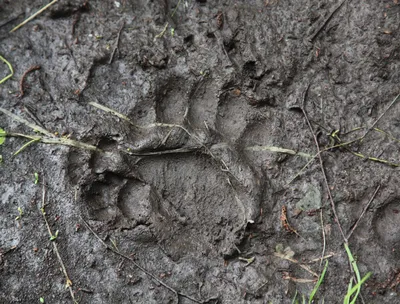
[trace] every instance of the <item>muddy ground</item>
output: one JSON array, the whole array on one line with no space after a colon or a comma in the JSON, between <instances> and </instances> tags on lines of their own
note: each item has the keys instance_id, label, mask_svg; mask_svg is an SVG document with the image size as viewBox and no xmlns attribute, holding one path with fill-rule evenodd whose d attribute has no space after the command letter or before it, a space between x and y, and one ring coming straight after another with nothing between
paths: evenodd
<instances>
[{"instance_id":1,"label":"muddy ground","mask_svg":"<svg viewBox=\"0 0 400 304\"><path fill-rule=\"evenodd\" d=\"M327 259L330 263L314 303L342 303L352 272L343 244L346 237L362 275L372 272L357 303L400 303L400 181L398 176L400 125L400 106L395 100L400 88L400 6L396 0L337 1L301 0L208 1L204 0L60 1L14 33L9 31L49 1L0 1L0 53L14 68L15 76L0 85L0 125L5 131L43 137L13 156L29 139L18 136L10 136L0 147L0 303L64 303L72 303L71 291L78 303L291 303L296 296L309 295ZM318 157L302 170L318 151L302 109L307 114L318 141L329 188L325 184ZM328 194L330 189L344 235L338 227ZM326 148L364 136L363 140L331 149ZM92 146L68 147L69 138ZM41 208L44 200L45 218L55 239L51 242ZM72 284L69 289L60 264L61 259ZM9 73L7 65L1 64L0 79ZM22 75L33 66L41 66L25 74L20 93ZM25 121L36 125L36 133ZM286 206L287 222L281 214Z\"/></svg>"}]
</instances>

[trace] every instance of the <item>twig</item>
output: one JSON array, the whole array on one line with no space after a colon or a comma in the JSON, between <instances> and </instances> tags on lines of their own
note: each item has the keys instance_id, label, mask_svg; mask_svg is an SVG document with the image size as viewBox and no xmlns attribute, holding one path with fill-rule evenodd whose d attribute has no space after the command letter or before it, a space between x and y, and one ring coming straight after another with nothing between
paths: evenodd
<instances>
[{"instance_id":1,"label":"twig","mask_svg":"<svg viewBox=\"0 0 400 304\"><path fill-rule=\"evenodd\" d=\"M123 20L119 29L119 30L115 44L115 45L110 58L108 64L111 64L113 60L116 50L118 49L120 38L121 33L123 28L125 24L125 21Z\"/></svg>"},{"instance_id":2,"label":"twig","mask_svg":"<svg viewBox=\"0 0 400 304\"><path fill-rule=\"evenodd\" d=\"M145 274L157 282L170 291L178 297L183 297L188 299L196 303L206 303L213 299L210 299L205 301L197 300L190 296L180 292L170 286L145 269L136 262L130 257L116 250L112 247L105 243L100 237L90 226L85 219L81 216L81 218L85 225L89 230L102 244L104 246L115 254L129 261L137 268Z\"/></svg>"},{"instance_id":3,"label":"twig","mask_svg":"<svg viewBox=\"0 0 400 304\"><path fill-rule=\"evenodd\" d=\"M317 153L320 165L321 171L323 175L324 181L328 194L331 205L331 208L334 214L335 220L339 228L341 234L346 245L347 243L347 239L344 233L338 217L335 204L330 190L329 185L325 171L324 165L322 160L320 147L316 135L310 122L307 114L305 108L305 103L308 91L310 87L310 84L308 84L306 89L305 90L303 97L301 109L305 118L310 131L312 135L317 149Z\"/></svg>"},{"instance_id":4,"label":"twig","mask_svg":"<svg viewBox=\"0 0 400 304\"><path fill-rule=\"evenodd\" d=\"M365 138L367 134L371 131L380 120L394 104L398 99L399 99L400 95L399 93L394 99L388 106L385 110L378 118L373 124L372 126L367 129L367 130L361 138L361 140Z\"/></svg>"},{"instance_id":5,"label":"twig","mask_svg":"<svg viewBox=\"0 0 400 304\"><path fill-rule=\"evenodd\" d=\"M374 199L381 186L382 185L378 185L372 196L369 201L364 208L360 216L352 228L350 232L347 237L348 240L358 225L361 219L364 215L365 213L368 209L370 205Z\"/></svg>"},{"instance_id":6,"label":"twig","mask_svg":"<svg viewBox=\"0 0 400 304\"><path fill-rule=\"evenodd\" d=\"M53 1L46 5L37 12L32 15L26 19L21 23L12 29L10 32L11 33L15 31L27 23L31 20L33 19L44 11L52 5L59 1L57 0L53 0Z\"/></svg>"},{"instance_id":7,"label":"twig","mask_svg":"<svg viewBox=\"0 0 400 304\"><path fill-rule=\"evenodd\" d=\"M65 266L59 253L56 241L54 238L51 242L53 246L54 251L56 254L59 263L66 280L66 286L69 290L74 304L78 303L74 297L74 293L71 286L72 286L72 282L69 277ZM46 225L50 238L51 239L54 237L47 219L45 209L45 205L46 191L45 182L43 179L42 196L42 205L40 209Z\"/></svg>"},{"instance_id":8,"label":"twig","mask_svg":"<svg viewBox=\"0 0 400 304\"><path fill-rule=\"evenodd\" d=\"M324 226L323 219L323 210L321 207L320 212L320 217L321 225L323 240L323 248L321 256L320 267L322 267L322 264L325 253L326 247L326 239Z\"/></svg>"},{"instance_id":9,"label":"twig","mask_svg":"<svg viewBox=\"0 0 400 304\"><path fill-rule=\"evenodd\" d=\"M7 80L13 76L14 72L12 65L3 57L0 54L0 60L1 60L5 63L6 63L10 71L10 74L5 77L4 78L0 80L0 84L5 82Z\"/></svg>"},{"instance_id":10,"label":"twig","mask_svg":"<svg viewBox=\"0 0 400 304\"><path fill-rule=\"evenodd\" d=\"M346 0L343 0L329 15L325 20L323 23L313 36L309 39L311 43L312 43L319 34L325 27L332 18L335 13L340 9Z\"/></svg>"},{"instance_id":11,"label":"twig","mask_svg":"<svg viewBox=\"0 0 400 304\"><path fill-rule=\"evenodd\" d=\"M33 71L41 69L42 68L38 65L33 65L35 66L31 66L29 69L25 71L21 78L20 83L20 93L18 97L22 98L24 95L24 86L23 88L24 81L25 77L26 79L27 74Z\"/></svg>"}]
</instances>

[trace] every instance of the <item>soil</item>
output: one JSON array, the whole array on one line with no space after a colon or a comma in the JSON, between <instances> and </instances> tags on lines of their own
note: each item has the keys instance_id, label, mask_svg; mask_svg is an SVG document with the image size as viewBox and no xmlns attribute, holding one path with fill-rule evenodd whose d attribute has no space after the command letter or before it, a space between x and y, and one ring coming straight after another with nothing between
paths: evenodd
<instances>
[{"instance_id":1,"label":"soil","mask_svg":"<svg viewBox=\"0 0 400 304\"><path fill-rule=\"evenodd\" d=\"M397 0L374 1L282 0L221 1L179 0L59 1L15 32L9 31L49 2L48 1L1 1L0 6L0 54L13 65L15 76L0 85L0 107L50 132L42 138L55 139L55 143L35 142L13 156L29 139L10 135L0 147L0 303L64 303L73 303L60 259L72 283L71 290L78 303L288 303L310 294L322 269L329 260L326 274L315 298L315 303L342 303L353 274L343 245L346 238L362 276L372 271L372 276L363 286L358 303L400 303L400 204L399 171L400 105L396 102L400 81L400 6ZM5 131L36 136L41 134L2 111L0 125ZM315 141L307 122L307 116L320 147L327 185L318 159ZM66 137L98 148L65 146ZM328 148L363 136L363 140L333 148ZM1 63L0 79L9 73L7 66ZM44 217L54 237L51 242ZM332 192L333 210L328 191Z\"/></svg>"}]
</instances>

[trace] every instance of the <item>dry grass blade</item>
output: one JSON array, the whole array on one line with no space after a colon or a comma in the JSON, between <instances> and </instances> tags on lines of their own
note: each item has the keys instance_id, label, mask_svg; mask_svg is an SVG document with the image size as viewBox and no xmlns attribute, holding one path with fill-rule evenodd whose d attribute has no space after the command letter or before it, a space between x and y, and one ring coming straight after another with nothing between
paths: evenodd
<instances>
[{"instance_id":1,"label":"dry grass blade","mask_svg":"<svg viewBox=\"0 0 400 304\"><path fill-rule=\"evenodd\" d=\"M140 127L136 125L126 116L112 109L100 104L96 102L89 102L88 104L101 110L105 112L110 113L126 121L136 128L140 128Z\"/></svg>"},{"instance_id":2,"label":"dry grass blade","mask_svg":"<svg viewBox=\"0 0 400 304\"><path fill-rule=\"evenodd\" d=\"M37 12L32 15L25 20L21 23L12 29L10 32L11 33L15 31L33 19L47 9L52 5L59 1L57 0L53 0L53 1L46 5Z\"/></svg>"},{"instance_id":3,"label":"dry grass blade","mask_svg":"<svg viewBox=\"0 0 400 304\"><path fill-rule=\"evenodd\" d=\"M30 128L34 131L37 131L41 133L50 137L55 137L55 135L45 129L22 118L16 115L5 109L0 107L0 112L2 112L6 115L13 119L13 120L18 121L24 124Z\"/></svg>"},{"instance_id":4,"label":"dry grass blade","mask_svg":"<svg viewBox=\"0 0 400 304\"><path fill-rule=\"evenodd\" d=\"M20 152L25 148L32 143L37 142L48 144L57 144L66 146L70 146L82 149L93 151L101 152L103 151L95 146L74 140L66 138L59 138L47 130L20 117L3 108L0 107L0 112L2 112L14 120L23 123L34 131L42 133L44 136L33 135L29 135L18 133L6 133L6 136L13 137L21 137L29 139L33 141L23 146L16 154Z\"/></svg>"},{"instance_id":5,"label":"dry grass blade","mask_svg":"<svg viewBox=\"0 0 400 304\"><path fill-rule=\"evenodd\" d=\"M258 152L267 151L276 153L280 153L287 154L295 156L296 155L300 156L304 158L314 158L315 156L302 152L300 152L289 149L273 146L250 146L245 148L246 151L251 151Z\"/></svg>"},{"instance_id":6,"label":"dry grass blade","mask_svg":"<svg viewBox=\"0 0 400 304\"><path fill-rule=\"evenodd\" d=\"M313 271L306 265L299 263L300 262L296 260L285 255L285 254L277 252L275 252L274 255L282 259L287 260L293 263L297 264L302 268L308 272L312 275L316 277L319 277L319 275Z\"/></svg>"},{"instance_id":7,"label":"dry grass blade","mask_svg":"<svg viewBox=\"0 0 400 304\"><path fill-rule=\"evenodd\" d=\"M65 266L59 252L57 244L55 240L54 235L51 230L49 223L47 219L45 210L46 192L45 181L43 181L42 194L42 204L40 209L46 225L53 247L55 253L65 278L66 282L66 286L69 290L72 299L74 304L78 303L74 296L74 293L72 289L72 282L69 277Z\"/></svg>"}]
</instances>

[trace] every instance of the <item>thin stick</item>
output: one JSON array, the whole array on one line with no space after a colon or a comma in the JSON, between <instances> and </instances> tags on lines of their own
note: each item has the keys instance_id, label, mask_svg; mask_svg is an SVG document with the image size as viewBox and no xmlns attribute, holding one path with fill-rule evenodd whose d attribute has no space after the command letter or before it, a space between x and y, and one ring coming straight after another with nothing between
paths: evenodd
<instances>
[{"instance_id":1,"label":"thin stick","mask_svg":"<svg viewBox=\"0 0 400 304\"><path fill-rule=\"evenodd\" d=\"M335 13L340 9L346 0L343 0L329 15L325 20L323 23L313 36L310 38L310 42L313 42L315 39L319 34L325 27L332 18Z\"/></svg>"},{"instance_id":2,"label":"thin stick","mask_svg":"<svg viewBox=\"0 0 400 304\"><path fill-rule=\"evenodd\" d=\"M394 104L398 99L399 99L400 95L399 93L394 99L388 106L385 110L378 118L373 124L372 126L367 129L367 130L361 138L362 139L364 139L369 132L373 129L374 129L375 126L380 120Z\"/></svg>"},{"instance_id":3,"label":"thin stick","mask_svg":"<svg viewBox=\"0 0 400 304\"><path fill-rule=\"evenodd\" d=\"M51 241L54 251L56 254L59 263L66 280L66 286L69 290L74 304L78 303L74 297L74 293L71 286L72 286L72 282L69 277L65 266L59 253L56 241L55 239ZM42 201L41 212L45 222L50 238L54 236L52 232L48 221L46 216L45 207L46 189L45 185L45 181L43 179L42 196Z\"/></svg>"},{"instance_id":4,"label":"thin stick","mask_svg":"<svg viewBox=\"0 0 400 304\"><path fill-rule=\"evenodd\" d=\"M27 71L25 71L21 78L20 83L20 93L18 97L22 98L24 95L24 86L23 88L24 81L25 77L26 79L27 74L33 71L41 69L42 68L38 65L33 65L35 66L31 66Z\"/></svg>"},{"instance_id":5,"label":"thin stick","mask_svg":"<svg viewBox=\"0 0 400 304\"><path fill-rule=\"evenodd\" d=\"M58 0L54 0L42 8L37 12L32 15L26 19L21 23L12 29L10 32L11 33L15 31L33 19L47 9L52 5L59 1Z\"/></svg>"},{"instance_id":6,"label":"thin stick","mask_svg":"<svg viewBox=\"0 0 400 304\"><path fill-rule=\"evenodd\" d=\"M326 247L326 237L324 228L323 215L323 210L321 207L320 211L320 215L321 227L323 239L323 248L321 256L320 267L322 267L322 264L325 253Z\"/></svg>"},{"instance_id":7,"label":"thin stick","mask_svg":"<svg viewBox=\"0 0 400 304\"><path fill-rule=\"evenodd\" d=\"M301 109L305 118L310 131L313 137L317 150L318 157L322 174L323 174L324 182L327 189L332 211L333 211L335 220L339 228L341 234L346 245L348 243L347 239L344 233L338 217L335 204L330 190L329 185L325 171L324 166L321 155L321 152L317 137L316 136L305 109L305 103L308 91L310 87L310 84L308 84L303 96L302 104Z\"/></svg>"},{"instance_id":8,"label":"thin stick","mask_svg":"<svg viewBox=\"0 0 400 304\"><path fill-rule=\"evenodd\" d=\"M360 216L352 228L350 232L347 237L348 240L358 225L361 219L364 215L365 213L368 209L370 205L374 199L381 186L382 185L378 185L372 196L369 201L364 208Z\"/></svg>"},{"instance_id":9,"label":"thin stick","mask_svg":"<svg viewBox=\"0 0 400 304\"><path fill-rule=\"evenodd\" d=\"M0 80L0 84L5 82L7 80L13 76L14 72L12 65L3 57L0 54L0 60L1 60L5 63L6 63L10 71L10 74L5 77L4 78Z\"/></svg>"},{"instance_id":10,"label":"thin stick","mask_svg":"<svg viewBox=\"0 0 400 304\"><path fill-rule=\"evenodd\" d=\"M113 50L108 64L111 64L113 60L116 50L118 49L120 38L121 33L123 28L125 24L125 21L123 20L121 25L119 29L119 30L115 44L114 48Z\"/></svg>"},{"instance_id":11,"label":"thin stick","mask_svg":"<svg viewBox=\"0 0 400 304\"><path fill-rule=\"evenodd\" d=\"M125 259L130 261L134 266L157 282L177 296L179 299L179 296L186 298L196 303L200 303L200 304L209 302L211 299L205 301L197 300L190 296L182 293L176 290L167 284L145 269L136 262L130 257L116 250L112 247L105 243L100 237L90 226L85 219L81 216L81 218L85 225L89 230L102 244L104 246L115 254Z\"/></svg>"}]
</instances>

